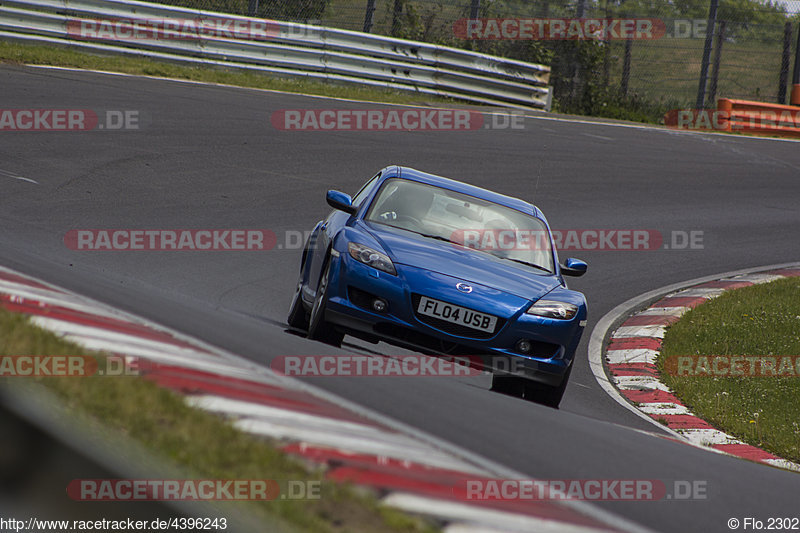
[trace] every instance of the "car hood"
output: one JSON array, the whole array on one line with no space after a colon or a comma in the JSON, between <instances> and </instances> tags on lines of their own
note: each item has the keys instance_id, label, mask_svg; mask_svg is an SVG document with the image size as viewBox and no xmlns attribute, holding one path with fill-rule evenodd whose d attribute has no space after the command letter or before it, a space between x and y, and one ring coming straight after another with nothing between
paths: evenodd
<instances>
[{"instance_id":1,"label":"car hood","mask_svg":"<svg viewBox=\"0 0 800 533\"><path fill-rule=\"evenodd\" d=\"M381 225L364 224L363 228L375 238L396 264L407 265L440 273L474 283L486 286L530 300L537 300L561 284L555 275L539 275L516 265L511 262L493 257L487 254L401 230L385 229Z\"/></svg>"}]
</instances>

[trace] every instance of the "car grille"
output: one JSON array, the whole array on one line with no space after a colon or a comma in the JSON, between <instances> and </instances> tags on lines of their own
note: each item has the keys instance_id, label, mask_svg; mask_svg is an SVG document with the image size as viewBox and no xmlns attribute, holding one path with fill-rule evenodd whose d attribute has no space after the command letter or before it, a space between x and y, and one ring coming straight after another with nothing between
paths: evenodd
<instances>
[{"instance_id":1,"label":"car grille","mask_svg":"<svg viewBox=\"0 0 800 533\"><path fill-rule=\"evenodd\" d=\"M482 331L418 313L417 310L422 296L418 294L412 294L412 302L415 316L420 321L432 327L449 334L461 337L479 339L487 339L495 336L496 333L502 329L506 322L506 319L498 317L495 326L494 331L490 332Z\"/></svg>"}]
</instances>

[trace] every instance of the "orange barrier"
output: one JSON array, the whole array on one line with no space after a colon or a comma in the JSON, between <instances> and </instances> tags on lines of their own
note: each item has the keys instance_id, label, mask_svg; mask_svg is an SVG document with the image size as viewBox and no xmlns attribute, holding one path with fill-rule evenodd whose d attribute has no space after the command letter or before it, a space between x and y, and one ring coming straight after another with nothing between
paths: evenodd
<instances>
[{"instance_id":1,"label":"orange barrier","mask_svg":"<svg viewBox=\"0 0 800 533\"><path fill-rule=\"evenodd\" d=\"M743 100L720 98L718 102L718 110L726 119L726 131L765 135L774 135L786 137L800 137L800 106L775 104ZM797 98L800 99L800 86L796 85L792 91L792 101L795 102L795 92L797 92Z\"/></svg>"},{"instance_id":2,"label":"orange barrier","mask_svg":"<svg viewBox=\"0 0 800 533\"><path fill-rule=\"evenodd\" d=\"M794 106L800 106L800 84L793 84L791 93L790 98L790 104Z\"/></svg>"}]
</instances>

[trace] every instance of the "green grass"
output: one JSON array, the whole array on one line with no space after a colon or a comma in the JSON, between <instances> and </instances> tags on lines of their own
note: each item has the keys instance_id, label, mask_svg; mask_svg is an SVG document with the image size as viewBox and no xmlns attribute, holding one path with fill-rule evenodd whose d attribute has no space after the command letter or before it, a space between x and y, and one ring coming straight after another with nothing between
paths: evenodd
<instances>
[{"instance_id":1,"label":"green grass","mask_svg":"<svg viewBox=\"0 0 800 533\"><path fill-rule=\"evenodd\" d=\"M117 434L130 438L145 446L151 453L180 467L196 479L234 479L312 480L321 482L320 499L280 500L264 502L219 502L225 509L240 510L252 516L282 520L300 531L327 532L356 531L397 532L430 532L436 530L431 523L379 505L373 494L350 486L326 481L322 471L310 469L279 450L269 441L239 431L220 417L188 406L181 397L142 378L133 376L117 376L31 378L60 397L65 408L81 413ZM0 309L0 356L17 355L92 355L85 350L29 323L26 317Z\"/></svg>"},{"instance_id":2,"label":"green grass","mask_svg":"<svg viewBox=\"0 0 800 533\"><path fill-rule=\"evenodd\" d=\"M680 377L664 372L666 361L680 355L743 355L748 356L779 355L800 355L800 278L789 278L731 291L688 312L680 321L668 328L658 361L663 380L693 412L716 427L748 443L790 460L800 462L800 377Z\"/></svg>"},{"instance_id":3,"label":"green grass","mask_svg":"<svg viewBox=\"0 0 800 533\"><path fill-rule=\"evenodd\" d=\"M704 43L703 39L671 39L664 38L653 41L634 41L631 50L631 71L629 91L652 101L674 101L685 107L695 107ZM722 48L720 78L716 97L753 99L776 103L779 80L781 57L781 42L767 43L755 40L738 42L725 42ZM619 87L624 56L624 42L616 41L609 44L610 66L610 85Z\"/></svg>"},{"instance_id":4,"label":"green grass","mask_svg":"<svg viewBox=\"0 0 800 533\"><path fill-rule=\"evenodd\" d=\"M417 105L441 105L452 103L452 100L402 91L364 87L356 85L340 85L308 80L279 78L262 74L231 69L200 67L192 67L142 58L99 55L63 48L0 41L0 63L17 64L49 65L181 79L247 87L369 101Z\"/></svg>"}]
</instances>

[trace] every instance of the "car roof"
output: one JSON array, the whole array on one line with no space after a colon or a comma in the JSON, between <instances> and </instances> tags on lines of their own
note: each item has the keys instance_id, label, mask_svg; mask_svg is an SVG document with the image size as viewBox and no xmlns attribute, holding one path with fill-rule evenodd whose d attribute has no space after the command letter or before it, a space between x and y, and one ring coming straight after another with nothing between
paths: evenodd
<instances>
[{"instance_id":1,"label":"car roof","mask_svg":"<svg viewBox=\"0 0 800 533\"><path fill-rule=\"evenodd\" d=\"M540 218L544 218L540 210L534 205L528 202L455 180L417 170L409 167L395 166L385 168L380 181L393 178L407 179L436 186L496 203Z\"/></svg>"}]
</instances>

